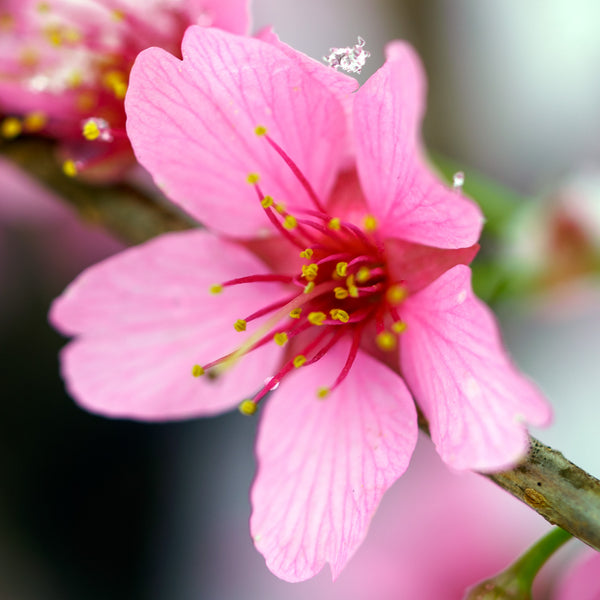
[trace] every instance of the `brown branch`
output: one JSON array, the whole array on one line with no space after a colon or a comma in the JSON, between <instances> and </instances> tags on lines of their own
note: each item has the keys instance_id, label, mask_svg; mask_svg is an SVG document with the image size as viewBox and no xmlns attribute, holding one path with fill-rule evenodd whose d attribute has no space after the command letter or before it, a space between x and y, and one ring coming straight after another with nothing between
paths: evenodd
<instances>
[{"instance_id":1,"label":"brown branch","mask_svg":"<svg viewBox=\"0 0 600 600\"><path fill-rule=\"evenodd\" d=\"M64 175L55 154L54 145L48 140L22 138L0 145L0 153L13 162L76 209L84 221L96 224L106 229L123 241L129 244L137 244L167 232L190 228L195 224L165 202L157 203L158 195L154 198L128 184L98 185L89 184L77 177L71 178Z\"/></svg>"},{"instance_id":2,"label":"brown branch","mask_svg":"<svg viewBox=\"0 0 600 600\"><path fill-rule=\"evenodd\" d=\"M4 144L0 151L78 209L85 220L91 219L129 243L138 243L165 232L189 228L194 225L171 208L158 204L156 200L127 185L95 186L64 176L54 157L52 143L41 140L23 139ZM514 468L500 473L484 475L527 504L551 523L558 525L600 552L600 482L564 458L562 454L531 437L529 454ZM419 426L427 433L428 429L426 421L420 415Z\"/></svg>"}]
</instances>

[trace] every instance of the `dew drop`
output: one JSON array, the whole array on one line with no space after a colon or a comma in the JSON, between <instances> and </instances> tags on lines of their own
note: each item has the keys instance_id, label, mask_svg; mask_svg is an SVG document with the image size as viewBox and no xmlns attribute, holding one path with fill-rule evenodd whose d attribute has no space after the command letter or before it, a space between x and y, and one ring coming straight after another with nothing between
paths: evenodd
<instances>
[{"instance_id":1,"label":"dew drop","mask_svg":"<svg viewBox=\"0 0 600 600\"><path fill-rule=\"evenodd\" d=\"M453 176L453 188L456 189L460 190L463 186L465 181L465 176L464 172L460 171L456 172Z\"/></svg>"}]
</instances>

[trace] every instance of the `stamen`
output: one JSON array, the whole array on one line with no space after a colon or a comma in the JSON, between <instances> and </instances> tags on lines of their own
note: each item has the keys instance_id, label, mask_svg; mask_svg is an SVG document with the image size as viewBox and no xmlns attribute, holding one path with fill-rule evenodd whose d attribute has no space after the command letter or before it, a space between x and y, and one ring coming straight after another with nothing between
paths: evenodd
<instances>
[{"instance_id":1,"label":"stamen","mask_svg":"<svg viewBox=\"0 0 600 600\"><path fill-rule=\"evenodd\" d=\"M289 317L295 319L299 319L301 315L302 311L302 309L301 307L293 309L289 314Z\"/></svg>"},{"instance_id":2,"label":"stamen","mask_svg":"<svg viewBox=\"0 0 600 600\"><path fill-rule=\"evenodd\" d=\"M340 277L344 277L347 275L347 271L348 263L346 262L338 262L336 265L335 270L336 274Z\"/></svg>"},{"instance_id":3,"label":"stamen","mask_svg":"<svg viewBox=\"0 0 600 600\"><path fill-rule=\"evenodd\" d=\"M274 334L273 338L276 344L280 346L284 346L287 342L288 341L288 337L287 333L283 332L279 332Z\"/></svg>"},{"instance_id":4,"label":"stamen","mask_svg":"<svg viewBox=\"0 0 600 600\"><path fill-rule=\"evenodd\" d=\"M300 252L300 257L303 258L310 260L312 257L314 253L314 251L310 248L306 248L304 251Z\"/></svg>"},{"instance_id":5,"label":"stamen","mask_svg":"<svg viewBox=\"0 0 600 600\"><path fill-rule=\"evenodd\" d=\"M23 129L21 120L15 117L6 117L2 122L0 126L0 134L6 139L12 139L17 137L21 134Z\"/></svg>"},{"instance_id":6,"label":"stamen","mask_svg":"<svg viewBox=\"0 0 600 600\"><path fill-rule=\"evenodd\" d=\"M375 231L377 227L377 222L376 218L372 215L366 215L363 221L363 223L364 227L367 232L371 233Z\"/></svg>"},{"instance_id":7,"label":"stamen","mask_svg":"<svg viewBox=\"0 0 600 600\"><path fill-rule=\"evenodd\" d=\"M330 229L335 230L340 230L341 226L339 218L332 218L328 223L327 225Z\"/></svg>"},{"instance_id":8,"label":"stamen","mask_svg":"<svg viewBox=\"0 0 600 600\"><path fill-rule=\"evenodd\" d=\"M205 372L204 368L197 364L195 365L194 365L192 369L192 373L193 377L198 377L202 376Z\"/></svg>"},{"instance_id":9,"label":"stamen","mask_svg":"<svg viewBox=\"0 0 600 600\"><path fill-rule=\"evenodd\" d=\"M107 121L100 118L92 117L82 122L82 132L84 137L90 141L97 140L108 142L112 142L114 139L109 125Z\"/></svg>"},{"instance_id":10,"label":"stamen","mask_svg":"<svg viewBox=\"0 0 600 600\"><path fill-rule=\"evenodd\" d=\"M347 323L349 321L350 317L348 313L341 309L335 308L330 310L330 316L331 316L333 320L338 320L343 323Z\"/></svg>"},{"instance_id":11,"label":"stamen","mask_svg":"<svg viewBox=\"0 0 600 600\"><path fill-rule=\"evenodd\" d=\"M259 182L260 178L260 176L256 173L249 173L246 179L249 184L253 185Z\"/></svg>"},{"instance_id":12,"label":"stamen","mask_svg":"<svg viewBox=\"0 0 600 600\"><path fill-rule=\"evenodd\" d=\"M256 412L258 407L256 402L252 400L244 400L239 406L239 411L243 414L247 416L253 416Z\"/></svg>"},{"instance_id":13,"label":"stamen","mask_svg":"<svg viewBox=\"0 0 600 600\"><path fill-rule=\"evenodd\" d=\"M396 321L392 324L392 328L391 326L393 332L399 335L405 332L407 328L407 324L403 321Z\"/></svg>"},{"instance_id":14,"label":"stamen","mask_svg":"<svg viewBox=\"0 0 600 600\"><path fill-rule=\"evenodd\" d=\"M220 294L223 290L223 285L219 284L215 284L210 287L210 293L215 295Z\"/></svg>"},{"instance_id":15,"label":"stamen","mask_svg":"<svg viewBox=\"0 0 600 600\"><path fill-rule=\"evenodd\" d=\"M388 351L395 349L397 341L397 339L391 332L387 331L383 331L376 335L376 342L378 346L381 350Z\"/></svg>"},{"instance_id":16,"label":"stamen","mask_svg":"<svg viewBox=\"0 0 600 600\"><path fill-rule=\"evenodd\" d=\"M44 129L47 123L48 119L44 113L40 111L36 111L26 115L23 122L24 128L27 132L34 133L38 132Z\"/></svg>"},{"instance_id":17,"label":"stamen","mask_svg":"<svg viewBox=\"0 0 600 600\"><path fill-rule=\"evenodd\" d=\"M211 286L211 293L220 293L224 287L248 283L255 283L264 282L268 283L273 282L293 283L293 279L290 275L267 274L262 275L255 275L238 278L226 281L219 285Z\"/></svg>"},{"instance_id":18,"label":"stamen","mask_svg":"<svg viewBox=\"0 0 600 600\"><path fill-rule=\"evenodd\" d=\"M405 300L408 294L407 289L401 284L392 284L386 292L386 298L387 302L393 306L397 306Z\"/></svg>"},{"instance_id":19,"label":"stamen","mask_svg":"<svg viewBox=\"0 0 600 600\"><path fill-rule=\"evenodd\" d=\"M63 173L68 177L76 177L79 172L79 169L76 162L72 160L65 160L62 166Z\"/></svg>"},{"instance_id":20,"label":"stamen","mask_svg":"<svg viewBox=\"0 0 600 600\"><path fill-rule=\"evenodd\" d=\"M362 335L363 327L359 326L354 331L351 348L350 348L348 356L342 370L336 379L333 385L329 388L329 392L333 391L336 388L344 381L350 371L358 353L359 348Z\"/></svg>"},{"instance_id":21,"label":"stamen","mask_svg":"<svg viewBox=\"0 0 600 600\"><path fill-rule=\"evenodd\" d=\"M324 313L320 311L316 311L309 313L309 314L307 318L310 323L314 325L319 326L323 325L324 322L327 317L328 316Z\"/></svg>"},{"instance_id":22,"label":"stamen","mask_svg":"<svg viewBox=\"0 0 600 600\"><path fill-rule=\"evenodd\" d=\"M265 138L275 151L280 155L299 181L307 193L317 209L324 213L326 212L323 206L317 196L314 190L304 175L293 161L277 143L269 136L265 134Z\"/></svg>"},{"instance_id":23,"label":"stamen","mask_svg":"<svg viewBox=\"0 0 600 600\"><path fill-rule=\"evenodd\" d=\"M305 355L296 355L293 360L293 364L295 368L299 368L305 364L307 360Z\"/></svg>"},{"instance_id":24,"label":"stamen","mask_svg":"<svg viewBox=\"0 0 600 600\"><path fill-rule=\"evenodd\" d=\"M287 229L289 230L294 229L297 227L297 222L296 218L292 215L287 214L289 215L286 215L283 222L283 226Z\"/></svg>"},{"instance_id":25,"label":"stamen","mask_svg":"<svg viewBox=\"0 0 600 600\"><path fill-rule=\"evenodd\" d=\"M317 277L318 271L318 264L312 263L308 265L302 265L302 276L308 281L313 281Z\"/></svg>"},{"instance_id":26,"label":"stamen","mask_svg":"<svg viewBox=\"0 0 600 600\"><path fill-rule=\"evenodd\" d=\"M341 300L346 299L349 295L349 293L347 289L341 287L337 287L333 289L335 297L335 298Z\"/></svg>"},{"instance_id":27,"label":"stamen","mask_svg":"<svg viewBox=\"0 0 600 600\"><path fill-rule=\"evenodd\" d=\"M246 330L247 326L247 325L246 321L242 319L238 319L234 324L234 329L238 332L242 332Z\"/></svg>"}]
</instances>

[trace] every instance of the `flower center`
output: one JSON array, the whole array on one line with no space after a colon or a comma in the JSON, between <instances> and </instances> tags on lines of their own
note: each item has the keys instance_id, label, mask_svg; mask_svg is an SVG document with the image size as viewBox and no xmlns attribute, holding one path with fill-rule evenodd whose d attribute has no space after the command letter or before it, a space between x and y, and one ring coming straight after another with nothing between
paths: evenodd
<instances>
[{"instance_id":1,"label":"flower center","mask_svg":"<svg viewBox=\"0 0 600 600\"><path fill-rule=\"evenodd\" d=\"M261 189L259 174L249 173L247 180L254 188L265 215L301 260L298 269L282 274L255 274L223 282L212 287L212 293L220 293L230 286L280 282L289 285L289 293L256 311L237 320L233 325L237 332L245 332L248 322L270 315L263 325L234 352L202 366L196 364L191 373L197 377L212 369L222 370L232 365L244 355L270 342L286 347L284 366L251 398L241 403L240 410L246 414L255 413L258 402L269 392L276 388L286 375L296 368L306 368L320 360L344 337L351 338L351 346L345 363L335 380L329 386L316 389L317 396L323 398L343 381L350 371L368 329L380 350L389 351L396 349L398 336L407 328L399 313L399 308L407 293L402 281L395 281L390 277L383 246L377 234L377 224L374 217L366 215L361 226L329 214L302 173L289 156L267 135L265 127L256 127L256 134L264 137L296 175L315 207L292 214Z\"/></svg>"}]
</instances>

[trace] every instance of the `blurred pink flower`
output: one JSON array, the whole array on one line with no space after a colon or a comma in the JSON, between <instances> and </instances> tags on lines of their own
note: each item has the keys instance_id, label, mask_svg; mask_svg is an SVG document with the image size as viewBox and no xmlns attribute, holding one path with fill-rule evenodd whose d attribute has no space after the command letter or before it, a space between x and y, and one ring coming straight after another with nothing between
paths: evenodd
<instances>
[{"instance_id":1,"label":"blurred pink flower","mask_svg":"<svg viewBox=\"0 0 600 600\"><path fill-rule=\"evenodd\" d=\"M149 46L158 46L177 53L185 27L191 24L213 25L243 34L248 28L247 0L147 0L143 2L131 0L4 0L0 9L0 113L6 117L0 126L4 137L15 137L22 131L40 133L59 139L63 144L64 157L69 159L67 172L73 174L79 170L86 170L89 176L115 176L131 165L134 159L125 131L125 115L123 103L131 67L138 53Z\"/></svg>"},{"instance_id":2,"label":"blurred pink flower","mask_svg":"<svg viewBox=\"0 0 600 600\"><path fill-rule=\"evenodd\" d=\"M575 565L561 581L557 589L555 600L600 600L600 553L587 549L584 555Z\"/></svg>"},{"instance_id":3,"label":"blurred pink flower","mask_svg":"<svg viewBox=\"0 0 600 600\"><path fill-rule=\"evenodd\" d=\"M383 493L406 469L417 438L417 419L409 388L428 419L438 451L447 463L458 469L499 469L512 464L527 450L526 422L542 425L549 420L549 409L537 390L514 369L502 347L493 314L472 294L468 264L476 252L482 217L475 204L440 183L423 162L419 136L425 86L421 65L411 48L399 42L389 46L387 63L354 95L355 81L283 46L269 33L261 41L210 29L189 28L183 42L183 62L157 48L142 53L135 64L127 99L128 131L139 159L170 197L207 225L209 230L170 234L125 252L85 272L52 307L51 320L61 331L78 337L62 353L63 373L71 394L88 409L109 415L158 420L218 413L235 405L243 393L259 390L240 407L249 414L269 391L277 390L263 412L257 443L258 471L252 490L251 534L274 574L291 581L309 578L329 562L335 578L360 543Z\"/></svg>"}]
</instances>

